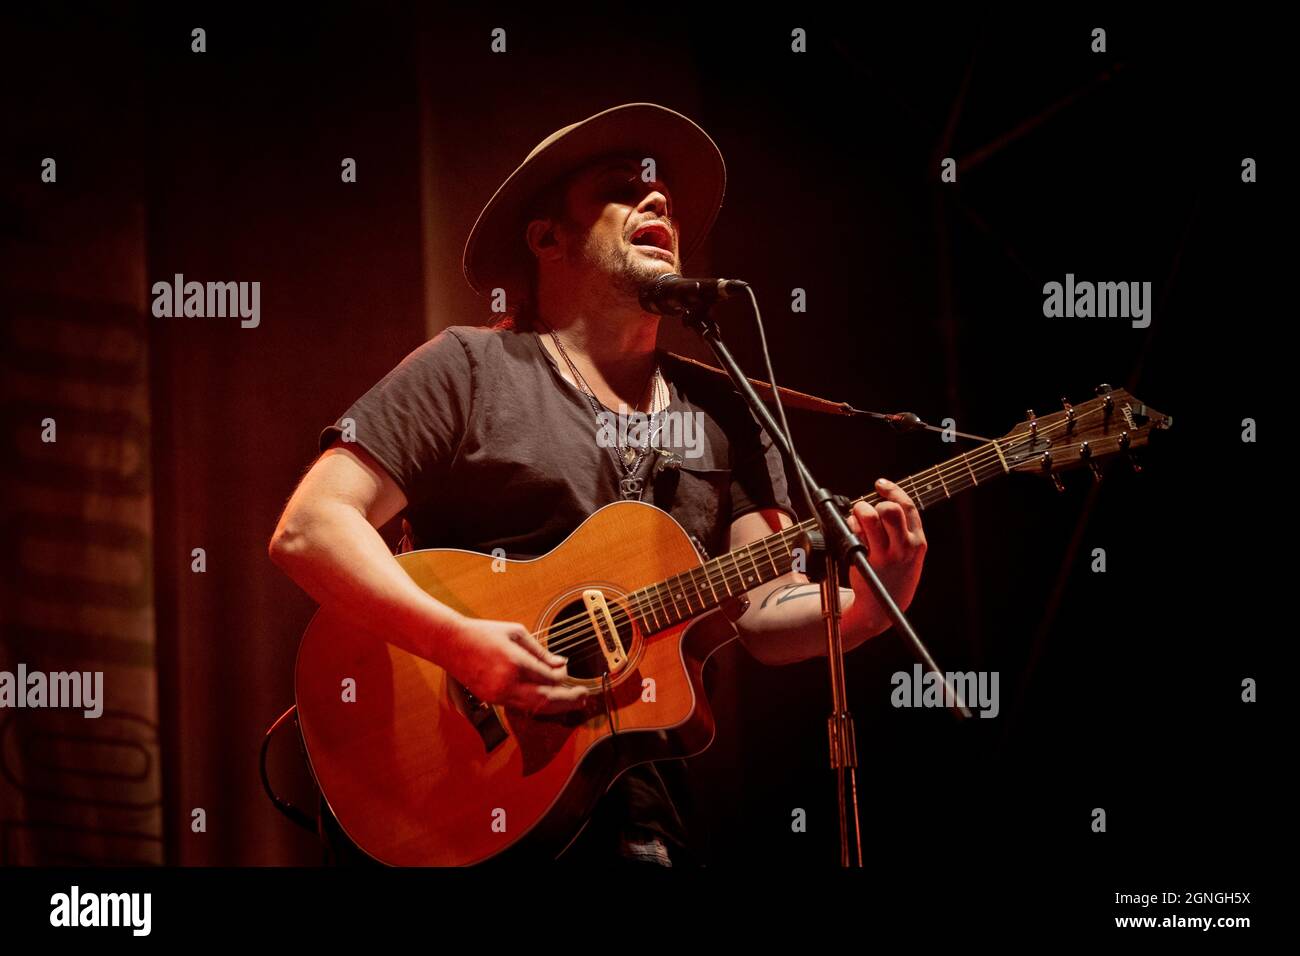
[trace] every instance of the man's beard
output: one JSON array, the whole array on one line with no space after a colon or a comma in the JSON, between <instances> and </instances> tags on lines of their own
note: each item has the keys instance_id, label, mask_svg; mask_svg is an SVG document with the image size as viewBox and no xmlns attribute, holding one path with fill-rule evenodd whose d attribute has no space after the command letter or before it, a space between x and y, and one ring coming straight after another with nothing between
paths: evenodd
<instances>
[{"instance_id":1,"label":"man's beard","mask_svg":"<svg viewBox=\"0 0 1300 956\"><path fill-rule=\"evenodd\" d=\"M581 253L588 269L599 275L608 277L609 283L618 294L636 300L641 292L649 288L655 280L666 273L655 264L664 260L651 260L635 251L636 247L631 247L625 251L621 246L584 246Z\"/></svg>"}]
</instances>

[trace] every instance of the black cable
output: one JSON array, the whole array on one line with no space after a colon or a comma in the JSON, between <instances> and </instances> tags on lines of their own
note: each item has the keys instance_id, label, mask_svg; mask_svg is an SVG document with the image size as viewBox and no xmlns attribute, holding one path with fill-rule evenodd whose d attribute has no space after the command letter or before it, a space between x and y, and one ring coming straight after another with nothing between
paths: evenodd
<instances>
[{"instance_id":1,"label":"black cable","mask_svg":"<svg viewBox=\"0 0 1300 956\"><path fill-rule=\"evenodd\" d=\"M316 819L278 796L272 788L267 771L267 757L271 740L275 734L290 716L296 713L296 705L292 705L270 725L265 734L261 747L259 761L259 771L263 788L274 806L293 823L302 827L314 835L318 835L318 828Z\"/></svg>"},{"instance_id":2,"label":"black cable","mask_svg":"<svg viewBox=\"0 0 1300 956\"><path fill-rule=\"evenodd\" d=\"M761 312L753 287L746 286L746 291L749 295L757 328L766 371L777 409L782 431L789 449L793 467L804 495L805 502L810 516L816 517L817 513L813 503L811 490L808 486L791 434L780 393L776 383L761 316Z\"/></svg>"}]
</instances>

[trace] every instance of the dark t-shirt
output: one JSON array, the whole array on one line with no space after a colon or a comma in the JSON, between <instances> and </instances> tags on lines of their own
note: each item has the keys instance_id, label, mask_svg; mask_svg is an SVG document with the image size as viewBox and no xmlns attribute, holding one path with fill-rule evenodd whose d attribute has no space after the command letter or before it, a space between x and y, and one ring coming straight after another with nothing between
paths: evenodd
<instances>
[{"instance_id":1,"label":"dark t-shirt","mask_svg":"<svg viewBox=\"0 0 1300 956\"><path fill-rule=\"evenodd\" d=\"M407 515L416 548L458 548L522 559L539 557L559 545L589 514L621 498L619 481L626 476L608 445L619 423L609 416L599 422L588 398L566 380L535 332L452 326L415 350L320 435L322 451L340 437L350 418L356 441L389 472L408 500ZM670 513L709 557L726 552L731 521L759 507L792 511L780 456L726 380L660 352L660 363L672 397L653 445L678 456L672 467L654 469L665 456L649 453L637 471L646 486L642 499ZM623 836L659 835L676 851L690 848L683 807L688 804L683 761L665 761L631 768L612 785L566 858L615 858ZM632 418L630 438L639 438Z\"/></svg>"}]
</instances>

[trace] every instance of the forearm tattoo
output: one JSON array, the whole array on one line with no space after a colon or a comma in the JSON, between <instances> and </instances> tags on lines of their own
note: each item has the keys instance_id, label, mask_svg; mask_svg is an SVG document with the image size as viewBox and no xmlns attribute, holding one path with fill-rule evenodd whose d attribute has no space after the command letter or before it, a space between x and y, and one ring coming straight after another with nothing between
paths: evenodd
<instances>
[{"instance_id":1,"label":"forearm tattoo","mask_svg":"<svg viewBox=\"0 0 1300 956\"><path fill-rule=\"evenodd\" d=\"M789 584L772 590L764 599L759 608L765 608L776 598L775 603L777 605L796 598L819 595L821 590L820 585L798 584Z\"/></svg>"}]
</instances>

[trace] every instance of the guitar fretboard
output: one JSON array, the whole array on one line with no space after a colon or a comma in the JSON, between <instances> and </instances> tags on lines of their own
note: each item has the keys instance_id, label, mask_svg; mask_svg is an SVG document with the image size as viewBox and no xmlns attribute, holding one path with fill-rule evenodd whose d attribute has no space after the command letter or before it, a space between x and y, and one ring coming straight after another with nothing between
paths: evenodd
<instances>
[{"instance_id":1,"label":"guitar fretboard","mask_svg":"<svg viewBox=\"0 0 1300 956\"><path fill-rule=\"evenodd\" d=\"M806 533L817 530L816 520L809 519L704 563L692 569L631 593L627 600L643 631L652 633L701 614L720 605L724 601L792 571L798 557L795 553ZM921 510L1009 472L1002 448L997 441L990 442L896 483L906 491ZM875 492L855 500L875 504L882 498Z\"/></svg>"}]
</instances>

